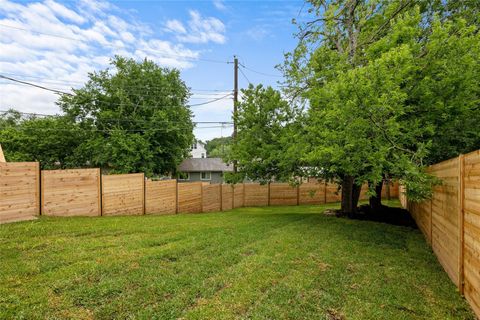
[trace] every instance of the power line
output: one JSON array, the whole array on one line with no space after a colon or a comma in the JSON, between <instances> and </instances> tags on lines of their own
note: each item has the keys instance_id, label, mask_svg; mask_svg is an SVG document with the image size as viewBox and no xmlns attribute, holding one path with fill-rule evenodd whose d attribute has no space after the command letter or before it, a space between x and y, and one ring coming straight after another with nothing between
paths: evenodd
<instances>
[{"instance_id":1,"label":"power line","mask_svg":"<svg viewBox=\"0 0 480 320\"><path fill-rule=\"evenodd\" d=\"M10 112L13 111L16 113L23 115L44 117L54 117L63 116L61 115L56 114L54 115L50 114L36 113L22 112L15 110L0 110L0 113L5 114ZM197 124L222 124L229 125L234 123L230 121L192 121L192 123ZM122 121L132 121L139 122L137 121L147 122L147 120L140 119L138 120L130 119L124 118L126 119L112 118L101 118L101 120ZM168 120L155 120L155 123L162 122L169 123L174 122L176 121Z\"/></svg>"},{"instance_id":2,"label":"power line","mask_svg":"<svg viewBox=\"0 0 480 320\"><path fill-rule=\"evenodd\" d=\"M212 100L201 103L193 104L188 105L191 107L196 106L200 106L208 104L224 99L228 97L230 97L233 95L230 93L226 95Z\"/></svg>"},{"instance_id":3,"label":"power line","mask_svg":"<svg viewBox=\"0 0 480 320\"><path fill-rule=\"evenodd\" d=\"M245 74L240 68L239 70L242 75L247 81L251 86L252 84L248 78Z\"/></svg>"},{"instance_id":4,"label":"power line","mask_svg":"<svg viewBox=\"0 0 480 320\"><path fill-rule=\"evenodd\" d=\"M160 51L146 48L142 48L141 51L151 52L155 53L166 58L174 58L181 59L192 62L200 61L214 63L227 64L231 63L229 61L225 61L212 59L201 58L197 58L185 56L172 54L168 53L164 53ZM28 32L53 37L60 38L68 40L77 41L83 43L87 41L77 38L69 37L53 34L17 27L3 24L0 24L1 27L9 28L15 30ZM117 45L110 44L100 45L106 47L111 47L120 49L124 50L126 47Z\"/></svg>"},{"instance_id":5,"label":"power line","mask_svg":"<svg viewBox=\"0 0 480 320\"><path fill-rule=\"evenodd\" d=\"M266 76L273 77L283 78L283 76L281 75L275 74L271 74L258 71L248 67L243 64L239 63L240 66L245 69L258 74Z\"/></svg>"},{"instance_id":6,"label":"power line","mask_svg":"<svg viewBox=\"0 0 480 320\"><path fill-rule=\"evenodd\" d=\"M3 76L5 75L0 75L0 79L1 78L26 85L34 87L59 94L64 94L70 96L76 96L73 94L58 90L49 88L32 83L19 80L9 77ZM191 107L200 106L212 103L226 98L232 95L230 92L229 94L222 96L218 98L214 99L201 103L186 105L187 107ZM123 105L125 104L113 103L105 101L94 101L94 103L104 103L108 105ZM154 106L157 107L177 107L175 106Z\"/></svg>"},{"instance_id":7,"label":"power line","mask_svg":"<svg viewBox=\"0 0 480 320\"><path fill-rule=\"evenodd\" d=\"M9 127L9 129L20 131L45 131L66 132L70 132L74 131L79 130L87 132L103 132L107 133L115 131L130 132L150 132L155 131L153 132L164 131L173 131L185 129L215 129L220 128L231 127L231 125L227 126L224 125L220 126L213 126L197 127L193 128L189 127L160 128L155 128L133 129L121 129L117 128L107 129L100 129L92 128L88 129L84 128L64 128L66 129L58 128L36 128L14 127Z\"/></svg>"},{"instance_id":8,"label":"power line","mask_svg":"<svg viewBox=\"0 0 480 320\"><path fill-rule=\"evenodd\" d=\"M73 96L72 94L58 90L54 89L51 89L46 87L31 83L19 80L2 75L0 75L0 79L1 78L15 82L39 88L44 90L53 92L57 94L64 94L68 95Z\"/></svg>"},{"instance_id":9,"label":"power line","mask_svg":"<svg viewBox=\"0 0 480 320\"><path fill-rule=\"evenodd\" d=\"M46 83L50 82L53 84L58 84L66 86L69 86L69 84L76 84L85 85L86 82L79 81L75 81L64 79L55 79L35 76L19 74L6 72L0 72L1 74L6 75L12 76L16 77L37 79L41 80ZM197 89L189 87L190 91L203 92L198 94L218 95L222 95L226 92L231 92L234 90L228 89ZM130 87L135 88L145 88L149 89L156 88L164 88L164 86L158 85L130 85ZM24 78L20 80L25 80Z\"/></svg>"}]
</instances>

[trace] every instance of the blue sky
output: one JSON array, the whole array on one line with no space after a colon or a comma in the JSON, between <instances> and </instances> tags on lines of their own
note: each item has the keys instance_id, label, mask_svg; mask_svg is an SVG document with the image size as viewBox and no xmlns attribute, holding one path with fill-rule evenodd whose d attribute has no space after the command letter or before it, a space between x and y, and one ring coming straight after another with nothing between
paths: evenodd
<instances>
[{"instance_id":1,"label":"blue sky","mask_svg":"<svg viewBox=\"0 0 480 320\"><path fill-rule=\"evenodd\" d=\"M87 78L87 72L106 68L109 58L116 54L142 59L146 57L164 66L179 68L183 78L194 94L190 103L195 104L204 102L226 95L233 87L233 65L225 62L232 61L234 53L239 57L239 61L248 68L269 75L262 75L241 67L244 74L239 75L240 87L246 87L249 81L255 84L261 83L274 86L281 80L275 66L283 61L283 53L293 49L296 43L293 35L297 29L291 22L292 18L304 19L307 11L302 1L219 1L97 1L91 0L65 1L14 1L0 0L0 74L65 91L81 85ZM55 94L1 80L0 85L0 111L12 107L22 111L52 114L59 111L55 104ZM192 106L196 121L231 121L232 101L230 97L204 106ZM195 129L196 136L203 140L231 133L231 127Z\"/></svg>"}]
</instances>

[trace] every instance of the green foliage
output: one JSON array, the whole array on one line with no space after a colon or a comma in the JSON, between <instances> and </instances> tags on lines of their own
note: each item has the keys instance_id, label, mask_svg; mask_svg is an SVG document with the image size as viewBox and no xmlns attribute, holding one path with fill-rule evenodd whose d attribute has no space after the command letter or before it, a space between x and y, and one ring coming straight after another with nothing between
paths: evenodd
<instances>
[{"instance_id":1,"label":"green foliage","mask_svg":"<svg viewBox=\"0 0 480 320\"><path fill-rule=\"evenodd\" d=\"M189 96L189 90L181 79L179 71L162 68L150 61L137 62L133 60L117 57L111 63L113 68L90 74L90 79L83 88L74 91L74 95L63 95L58 102L66 116L42 118L22 119L18 113L13 112L3 115L0 119L0 139L8 161L40 161L43 168L100 167L106 171L118 173L144 172L148 175L173 173L183 158L187 157L193 138L192 113L186 104Z\"/></svg>"},{"instance_id":2,"label":"green foliage","mask_svg":"<svg viewBox=\"0 0 480 320\"><path fill-rule=\"evenodd\" d=\"M263 183L274 180L290 180L297 169L294 164L290 162L288 158L282 155L288 146L289 132L295 124L294 120L294 112L286 101L282 98L280 93L270 87L265 88L261 85L255 86L251 85L246 89L242 89L243 99L238 105L238 111L235 119L237 124L237 139L232 146L229 160L237 159L239 175L228 175L226 180L239 181L243 177Z\"/></svg>"},{"instance_id":3,"label":"green foliage","mask_svg":"<svg viewBox=\"0 0 480 320\"><path fill-rule=\"evenodd\" d=\"M205 147L207 152L207 156L210 158L227 158L229 153L230 153L231 145L233 140L234 139L230 136L226 137L220 137L216 138L206 141L206 143Z\"/></svg>"},{"instance_id":4,"label":"green foliage","mask_svg":"<svg viewBox=\"0 0 480 320\"><path fill-rule=\"evenodd\" d=\"M40 161L43 169L67 168L75 164L76 160L74 155L76 148L87 138L88 133L81 129L78 124L73 123L68 119L64 117L54 117L38 118L34 117L24 120L21 119L20 114L13 111L0 117L0 139L7 161Z\"/></svg>"},{"instance_id":5,"label":"green foliage","mask_svg":"<svg viewBox=\"0 0 480 320\"><path fill-rule=\"evenodd\" d=\"M281 155L306 155L299 160L316 169L319 176L341 180L345 177L353 177L358 185L368 181L372 187L386 176L406 182L409 199L421 200L430 195L432 185L437 182L424 171L425 165L480 148L479 113L480 67L480 39L478 23L466 6L454 6L451 1L433 2L421 1L417 4L401 1L356 2L354 7L351 1L333 0L329 1L310 1L316 19L300 26L299 43L296 49L287 55L282 69L286 75L288 87L284 92L294 100L306 101L308 106L303 122L301 139L306 143L298 142L292 145L294 152L288 151ZM299 152L299 146L303 146L303 152Z\"/></svg>"},{"instance_id":6,"label":"green foliage","mask_svg":"<svg viewBox=\"0 0 480 320\"><path fill-rule=\"evenodd\" d=\"M111 63L113 70L106 70L90 74L90 79L84 87L76 91L74 96L63 95L58 103L67 116L79 123L82 128L93 129L91 137L80 146L77 154L82 164L88 158L91 165L98 166L112 171L125 173L142 171L149 175L175 172L177 165L187 156L193 140L193 124L191 119L192 113L186 104L189 96L189 90L181 79L179 71L160 67L151 61L137 62L131 59L116 57Z\"/></svg>"}]
</instances>

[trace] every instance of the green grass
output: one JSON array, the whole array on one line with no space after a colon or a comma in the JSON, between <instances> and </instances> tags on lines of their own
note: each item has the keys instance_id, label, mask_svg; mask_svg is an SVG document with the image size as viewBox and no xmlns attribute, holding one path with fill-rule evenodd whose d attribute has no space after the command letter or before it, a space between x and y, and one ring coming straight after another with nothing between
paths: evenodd
<instances>
[{"instance_id":1,"label":"green grass","mask_svg":"<svg viewBox=\"0 0 480 320\"><path fill-rule=\"evenodd\" d=\"M403 227L322 216L321 211L330 206L244 208L222 213L164 216L78 218L48 218L0 226L0 318L40 319L342 319L474 319L466 302L462 299L428 247L419 231Z\"/></svg>"}]
</instances>

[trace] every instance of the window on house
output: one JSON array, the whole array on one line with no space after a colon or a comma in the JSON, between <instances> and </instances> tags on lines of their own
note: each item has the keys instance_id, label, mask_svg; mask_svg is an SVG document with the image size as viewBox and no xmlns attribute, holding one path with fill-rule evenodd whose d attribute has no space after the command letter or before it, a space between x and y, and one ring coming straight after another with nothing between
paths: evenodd
<instances>
[{"instance_id":1,"label":"window on house","mask_svg":"<svg viewBox=\"0 0 480 320\"><path fill-rule=\"evenodd\" d=\"M178 178L180 180L185 181L190 180L190 174L188 173L179 173Z\"/></svg>"},{"instance_id":2,"label":"window on house","mask_svg":"<svg viewBox=\"0 0 480 320\"><path fill-rule=\"evenodd\" d=\"M201 172L201 180L211 180L211 172Z\"/></svg>"},{"instance_id":3,"label":"window on house","mask_svg":"<svg viewBox=\"0 0 480 320\"><path fill-rule=\"evenodd\" d=\"M201 153L201 158L205 158L205 154L203 153Z\"/></svg>"}]
</instances>

